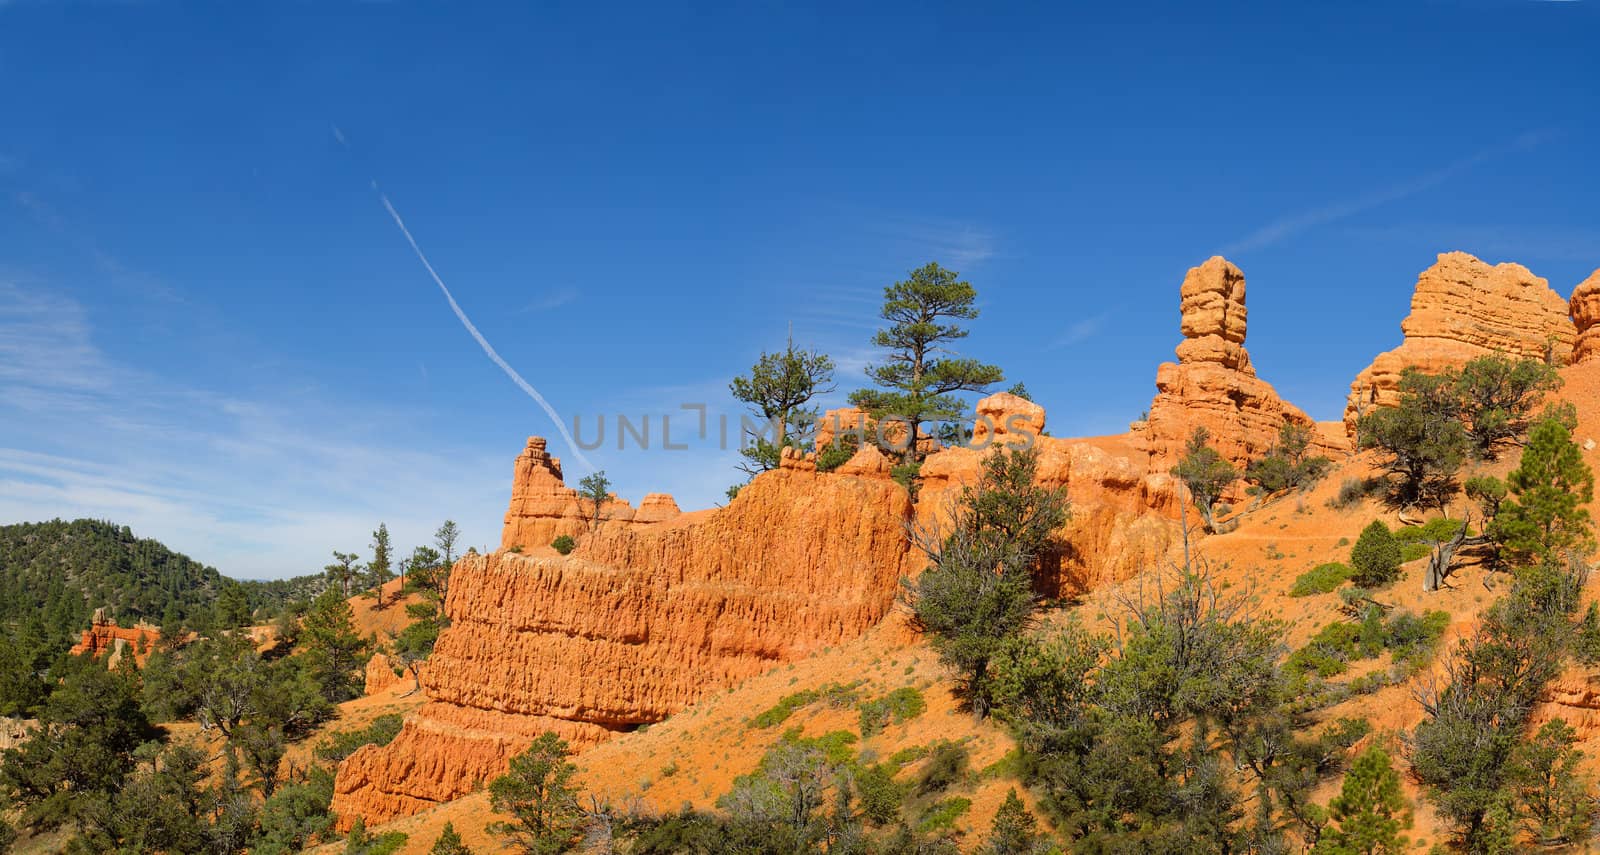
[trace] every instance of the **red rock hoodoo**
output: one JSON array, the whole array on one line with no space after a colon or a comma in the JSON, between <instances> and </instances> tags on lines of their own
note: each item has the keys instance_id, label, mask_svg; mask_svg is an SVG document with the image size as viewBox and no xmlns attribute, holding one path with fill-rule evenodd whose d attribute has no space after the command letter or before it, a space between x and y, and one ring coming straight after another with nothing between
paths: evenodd
<instances>
[{"instance_id":1,"label":"red rock hoodoo","mask_svg":"<svg viewBox=\"0 0 1600 855\"><path fill-rule=\"evenodd\" d=\"M1181 287L1181 330L1185 338L1176 348L1177 363L1163 363L1157 371L1157 393L1150 408L1148 421L1139 431L1145 436L1151 458L1149 468L1152 473L1165 473L1181 458L1184 446L1197 426L1210 431L1212 446L1238 466L1264 453L1277 443L1279 431L1287 421L1315 429L1315 423L1306 414L1281 399L1271 385L1257 377L1244 345L1247 327L1244 277L1240 269L1219 256L1189 270ZM1340 450L1341 445L1318 433L1318 444L1325 453Z\"/></svg>"},{"instance_id":2,"label":"red rock hoodoo","mask_svg":"<svg viewBox=\"0 0 1600 855\"><path fill-rule=\"evenodd\" d=\"M544 437L530 437L523 452L516 460L511 498L502 533L502 549L520 547L525 549L546 546L562 534L576 538L589 531L591 507L588 502L580 498L576 490L565 485L559 460L548 453ZM614 497L602 506L601 517L605 528L662 522L677 516L681 513L671 495L654 493L646 496L637 511L627 502Z\"/></svg>"},{"instance_id":3,"label":"red rock hoodoo","mask_svg":"<svg viewBox=\"0 0 1600 855\"><path fill-rule=\"evenodd\" d=\"M1462 251L1440 254L1437 263L1420 274L1411 304L1411 312L1401 324L1404 340L1400 346L1380 355L1354 379L1344 416L1347 433L1353 437L1358 416L1375 406L1394 405L1400 376L1407 366L1430 372L1460 367L1472 359L1499 352L1509 356L1542 359L1559 366L1571 362L1576 329L1569 315L1569 305L1539 277L1519 264L1505 263L1492 266ZM1575 316L1579 310L1579 296L1575 294L1570 309ZM1586 317L1592 317L1587 299L1582 302Z\"/></svg>"}]
</instances>

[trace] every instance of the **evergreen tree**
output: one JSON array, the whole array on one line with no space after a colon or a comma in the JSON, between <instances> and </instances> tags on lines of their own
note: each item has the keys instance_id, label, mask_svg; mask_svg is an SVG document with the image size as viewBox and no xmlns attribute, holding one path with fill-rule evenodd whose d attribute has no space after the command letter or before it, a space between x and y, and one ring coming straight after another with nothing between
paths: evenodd
<instances>
[{"instance_id":1,"label":"evergreen tree","mask_svg":"<svg viewBox=\"0 0 1600 855\"><path fill-rule=\"evenodd\" d=\"M473 855L472 850L464 844L461 837L455 830L452 823L447 822L430 850L430 855Z\"/></svg>"},{"instance_id":2,"label":"evergreen tree","mask_svg":"<svg viewBox=\"0 0 1600 855\"><path fill-rule=\"evenodd\" d=\"M1352 580L1358 587L1377 587L1394 581L1398 576L1403 557L1400 546L1386 525L1380 520L1374 520L1362 532L1351 552Z\"/></svg>"},{"instance_id":3,"label":"evergreen tree","mask_svg":"<svg viewBox=\"0 0 1600 855\"><path fill-rule=\"evenodd\" d=\"M1323 830L1314 851L1318 855L1401 855L1406 851L1407 841L1400 831L1411 826L1410 810L1401 791L1400 775L1393 767L1386 752L1374 744L1358 757L1345 777L1341 792L1330 803L1329 816L1333 823Z\"/></svg>"},{"instance_id":4,"label":"evergreen tree","mask_svg":"<svg viewBox=\"0 0 1600 855\"><path fill-rule=\"evenodd\" d=\"M328 578L336 582L341 595L347 598L351 595L351 587L358 574L356 566L360 556L355 553L343 553L336 550L332 553L335 561L325 567L325 572Z\"/></svg>"},{"instance_id":5,"label":"evergreen tree","mask_svg":"<svg viewBox=\"0 0 1600 855\"><path fill-rule=\"evenodd\" d=\"M963 491L951 522L954 530L939 543L932 533L920 533L918 545L930 556L930 567L904 588L917 625L928 633L942 661L957 672L961 691L976 718L987 716L993 693L989 664L1006 642L1030 626L1037 605L1033 573L1055 530L1065 523L1069 512L1062 490L1036 486L1037 449L997 449L986 458L979 482Z\"/></svg>"},{"instance_id":6,"label":"evergreen tree","mask_svg":"<svg viewBox=\"0 0 1600 855\"><path fill-rule=\"evenodd\" d=\"M1569 548L1586 555L1594 549L1589 516L1581 507L1593 500L1594 478L1567 426L1554 418L1543 420L1533 429L1519 466L1509 474L1506 484L1511 497L1502 504L1492 529L1493 535L1512 559L1525 563L1537 563L1558 558Z\"/></svg>"},{"instance_id":7,"label":"evergreen tree","mask_svg":"<svg viewBox=\"0 0 1600 855\"><path fill-rule=\"evenodd\" d=\"M1378 462L1390 476L1393 500L1402 505L1441 503L1454 491L1455 477L1472 445L1460 419L1460 403L1453 389L1450 377L1424 374L1413 367L1403 370L1399 386L1400 398L1397 406L1379 408L1362 417L1358 426L1360 448L1378 450Z\"/></svg>"},{"instance_id":8,"label":"evergreen tree","mask_svg":"<svg viewBox=\"0 0 1600 855\"><path fill-rule=\"evenodd\" d=\"M353 610L336 589L329 589L315 599L302 624L302 634L311 673L329 702L338 703L359 696L361 689L359 671L368 643L356 631L353 621Z\"/></svg>"},{"instance_id":9,"label":"evergreen tree","mask_svg":"<svg viewBox=\"0 0 1600 855\"><path fill-rule=\"evenodd\" d=\"M528 855L555 855L573 850L580 840L583 818L577 802L578 788L571 782L577 768L567 761L568 745L553 733L545 733L526 751L512 759L507 774L491 781L489 787L492 808L497 812L514 817L515 822L496 822L491 829Z\"/></svg>"},{"instance_id":10,"label":"evergreen tree","mask_svg":"<svg viewBox=\"0 0 1600 855\"><path fill-rule=\"evenodd\" d=\"M989 839L985 851L991 855L1027 855L1033 850L1038 838L1035 818L1026 808L1014 789L1010 789L1004 801L993 818Z\"/></svg>"},{"instance_id":11,"label":"evergreen tree","mask_svg":"<svg viewBox=\"0 0 1600 855\"><path fill-rule=\"evenodd\" d=\"M459 530L455 521L447 519L436 531L434 545L442 560L433 575L434 579L433 585L441 602L446 598L448 591L448 579L456 557L455 547L459 537Z\"/></svg>"},{"instance_id":12,"label":"evergreen tree","mask_svg":"<svg viewBox=\"0 0 1600 855\"><path fill-rule=\"evenodd\" d=\"M911 462L920 462L924 453L916 445L923 422L961 418L965 409L954 392L981 392L1005 379L1000 368L968 358L938 356L952 343L966 337L970 332L953 321L970 321L979 317L974 286L934 262L912 271L907 279L886 287L880 316L891 325L877 332L871 343L887 352L883 362L869 367L867 373L880 389L855 391L849 398L852 404L869 412L874 418L897 417L907 422L906 455Z\"/></svg>"},{"instance_id":13,"label":"evergreen tree","mask_svg":"<svg viewBox=\"0 0 1600 855\"><path fill-rule=\"evenodd\" d=\"M791 337L782 351L762 354L748 375L735 376L729 387L734 398L748 405L774 429L775 436L769 441L758 431L752 443L745 443L740 453L746 460L739 467L751 476L777 467L781 449L791 444L802 447L816 421L817 411L806 407L815 397L832 392L833 360L825 354L796 348Z\"/></svg>"},{"instance_id":14,"label":"evergreen tree","mask_svg":"<svg viewBox=\"0 0 1600 855\"><path fill-rule=\"evenodd\" d=\"M378 609L383 607L383 586L395 576L392 568L390 535L385 524L381 523L379 527L373 534L373 540L370 545L374 555L367 567L368 583L376 592Z\"/></svg>"},{"instance_id":15,"label":"evergreen tree","mask_svg":"<svg viewBox=\"0 0 1600 855\"><path fill-rule=\"evenodd\" d=\"M1459 414L1476 455L1483 459L1494 459L1500 447L1513 443L1528 432L1533 413L1543 399L1545 393L1559 388L1562 380L1555 366L1532 359L1515 360L1496 354L1473 359L1450 377L1458 403Z\"/></svg>"},{"instance_id":16,"label":"evergreen tree","mask_svg":"<svg viewBox=\"0 0 1600 855\"><path fill-rule=\"evenodd\" d=\"M587 501L590 506L590 526L592 530L597 529L602 517L603 509L611 494L612 484L602 469L580 479L579 492L580 499Z\"/></svg>"},{"instance_id":17,"label":"evergreen tree","mask_svg":"<svg viewBox=\"0 0 1600 855\"><path fill-rule=\"evenodd\" d=\"M1591 777L1582 769L1584 753L1575 746L1579 738L1573 728L1559 717L1545 723L1533 738L1518 745L1508 763L1507 777L1527 832L1541 845L1555 845L1586 840L1593 825L1595 804Z\"/></svg>"},{"instance_id":18,"label":"evergreen tree","mask_svg":"<svg viewBox=\"0 0 1600 855\"><path fill-rule=\"evenodd\" d=\"M1186 445L1185 456L1171 469L1171 474L1185 484L1189 491L1193 503L1200 512L1206 531L1216 532L1214 509L1227 487L1239 478L1237 470L1214 449L1209 446L1210 431L1203 427L1197 427Z\"/></svg>"}]
</instances>

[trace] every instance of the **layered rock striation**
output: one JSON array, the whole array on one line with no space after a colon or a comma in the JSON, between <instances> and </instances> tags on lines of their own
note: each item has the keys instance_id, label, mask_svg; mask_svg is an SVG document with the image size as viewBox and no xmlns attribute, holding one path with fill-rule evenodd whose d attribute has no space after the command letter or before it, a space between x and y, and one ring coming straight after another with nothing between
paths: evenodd
<instances>
[{"instance_id":1,"label":"layered rock striation","mask_svg":"<svg viewBox=\"0 0 1600 855\"><path fill-rule=\"evenodd\" d=\"M1575 293L1571 305L1550 288L1547 281L1518 264L1506 263L1492 266L1462 251L1440 254L1436 263L1420 274L1411 303L1410 313L1401 324L1404 340L1400 346L1380 355L1353 380L1344 416L1347 432L1353 438L1358 417L1376 407L1396 404L1400 375L1409 366L1430 373L1461 366L1477 357L1498 353L1508 356L1539 359L1561 367L1572 360L1577 329L1568 314L1594 318L1592 298Z\"/></svg>"},{"instance_id":2,"label":"layered rock striation","mask_svg":"<svg viewBox=\"0 0 1600 855\"><path fill-rule=\"evenodd\" d=\"M609 525L583 535L570 556L516 554L468 555L455 565L446 610L453 624L442 634L422 678L430 702L413 715L390 746L362 748L340 767L333 808L343 817L383 821L463 794L505 769L508 760L544 731L554 731L581 747L665 717L771 666L856 637L885 616L912 558L903 529L913 510L907 492L888 478L873 449L847 465L850 474L820 474L796 460L755 478L726 509L675 526ZM566 517L521 513L515 499L504 542L516 545L533 530L541 539ZM535 484L552 468L536 458L543 445L532 442L518 462L519 485Z\"/></svg>"}]
</instances>

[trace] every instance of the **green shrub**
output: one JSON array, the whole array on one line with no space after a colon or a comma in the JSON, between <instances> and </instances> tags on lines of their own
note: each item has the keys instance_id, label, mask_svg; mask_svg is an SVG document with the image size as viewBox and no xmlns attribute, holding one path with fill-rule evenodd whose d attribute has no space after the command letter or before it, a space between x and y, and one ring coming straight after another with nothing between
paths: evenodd
<instances>
[{"instance_id":1,"label":"green shrub","mask_svg":"<svg viewBox=\"0 0 1600 855\"><path fill-rule=\"evenodd\" d=\"M853 776L857 798L864 816L869 823L879 827L898 821L904 796L904 786L893 779L898 768L887 763L881 763L862 768Z\"/></svg>"},{"instance_id":2,"label":"green shrub","mask_svg":"<svg viewBox=\"0 0 1600 855\"><path fill-rule=\"evenodd\" d=\"M1427 557L1432 553L1432 547L1428 544L1417 542L1400 544L1400 555L1401 563L1407 563Z\"/></svg>"},{"instance_id":3,"label":"green shrub","mask_svg":"<svg viewBox=\"0 0 1600 855\"><path fill-rule=\"evenodd\" d=\"M1289 592L1291 597L1301 597L1332 592L1350 578L1353 573L1352 568L1345 564L1337 562L1328 562L1320 565L1298 576Z\"/></svg>"},{"instance_id":4,"label":"green shrub","mask_svg":"<svg viewBox=\"0 0 1600 855\"><path fill-rule=\"evenodd\" d=\"M1330 506L1339 509L1347 509L1356 505L1363 501L1371 495L1381 486L1377 482L1358 478L1348 478L1343 481L1336 497L1330 500Z\"/></svg>"},{"instance_id":5,"label":"green shrub","mask_svg":"<svg viewBox=\"0 0 1600 855\"><path fill-rule=\"evenodd\" d=\"M1358 587L1369 588L1388 584L1398 578L1400 566L1403 560L1401 549L1388 528L1381 520L1375 520L1365 528L1351 552L1351 564L1354 570L1352 580Z\"/></svg>"},{"instance_id":6,"label":"green shrub","mask_svg":"<svg viewBox=\"0 0 1600 855\"><path fill-rule=\"evenodd\" d=\"M955 742L941 741L932 748L926 764L916 786L917 794L924 795L941 792L959 781L966 773L970 756L964 745Z\"/></svg>"},{"instance_id":7,"label":"green shrub","mask_svg":"<svg viewBox=\"0 0 1600 855\"><path fill-rule=\"evenodd\" d=\"M908 686L899 688L879 699L863 702L859 705L861 732L863 738L869 737L882 731L891 721L896 724L901 724L922 714L926 709L926 704L920 693L913 687Z\"/></svg>"},{"instance_id":8,"label":"green shrub","mask_svg":"<svg viewBox=\"0 0 1600 855\"><path fill-rule=\"evenodd\" d=\"M918 830L923 833L932 833L952 829L956 820L967 812L971 805L970 798L956 797L939 801L928 808L924 813L918 825Z\"/></svg>"},{"instance_id":9,"label":"green shrub","mask_svg":"<svg viewBox=\"0 0 1600 855\"><path fill-rule=\"evenodd\" d=\"M894 466L890 472L891 478L905 488L915 498L917 494L919 485L921 463L913 461Z\"/></svg>"},{"instance_id":10,"label":"green shrub","mask_svg":"<svg viewBox=\"0 0 1600 855\"><path fill-rule=\"evenodd\" d=\"M1395 539L1403 543L1426 542L1441 542L1448 541L1455 537L1461 526L1461 520L1444 517L1438 517L1422 525L1406 525L1394 532Z\"/></svg>"},{"instance_id":11,"label":"green shrub","mask_svg":"<svg viewBox=\"0 0 1600 855\"><path fill-rule=\"evenodd\" d=\"M1304 647L1293 652L1285 661L1285 668L1291 672L1313 672L1324 678L1335 676L1346 671L1346 663L1360 653L1359 637L1360 625L1338 622L1324 626Z\"/></svg>"},{"instance_id":12,"label":"green shrub","mask_svg":"<svg viewBox=\"0 0 1600 855\"><path fill-rule=\"evenodd\" d=\"M573 551L576 545L575 540L569 535L564 534L559 536L552 541L551 545L560 555L566 555Z\"/></svg>"},{"instance_id":13,"label":"green shrub","mask_svg":"<svg viewBox=\"0 0 1600 855\"><path fill-rule=\"evenodd\" d=\"M390 743L398 734L402 725L402 714L389 714L379 716L371 721L367 727L355 730L333 732L315 748L316 757L336 763L345 759L362 746L369 744L384 746Z\"/></svg>"},{"instance_id":14,"label":"green shrub","mask_svg":"<svg viewBox=\"0 0 1600 855\"><path fill-rule=\"evenodd\" d=\"M749 723L749 727L759 729L771 728L786 721L795 711L817 700L819 696L815 690L804 690L784 697L772 707L754 716Z\"/></svg>"},{"instance_id":15,"label":"green shrub","mask_svg":"<svg viewBox=\"0 0 1600 855\"><path fill-rule=\"evenodd\" d=\"M845 434L840 436L834 441L816 451L816 467L819 472L829 472L839 467L852 458L859 449L859 441L854 434Z\"/></svg>"}]
</instances>

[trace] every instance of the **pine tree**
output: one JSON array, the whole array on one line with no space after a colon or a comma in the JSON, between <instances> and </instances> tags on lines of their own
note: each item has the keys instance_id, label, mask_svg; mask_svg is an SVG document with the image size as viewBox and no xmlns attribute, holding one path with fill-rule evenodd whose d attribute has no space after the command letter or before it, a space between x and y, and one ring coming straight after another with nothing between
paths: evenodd
<instances>
[{"instance_id":1,"label":"pine tree","mask_svg":"<svg viewBox=\"0 0 1600 855\"><path fill-rule=\"evenodd\" d=\"M368 583L376 592L378 608L383 608L383 586L394 577L391 560L391 543L386 524L380 523L379 528L374 532L371 547L374 555L368 566Z\"/></svg>"},{"instance_id":2,"label":"pine tree","mask_svg":"<svg viewBox=\"0 0 1600 855\"><path fill-rule=\"evenodd\" d=\"M1038 837L1035 817L1028 811L1014 789L1009 789L1006 798L994 816L986 851L992 855L1025 855L1033 850Z\"/></svg>"},{"instance_id":3,"label":"pine tree","mask_svg":"<svg viewBox=\"0 0 1600 855\"><path fill-rule=\"evenodd\" d=\"M336 589L330 589L317 597L305 617L302 626L302 635L311 669L327 700L337 703L359 696L360 691L356 673L367 644L354 627L353 610Z\"/></svg>"},{"instance_id":4,"label":"pine tree","mask_svg":"<svg viewBox=\"0 0 1600 855\"><path fill-rule=\"evenodd\" d=\"M1171 474L1187 486L1194 504L1201 514L1206 530L1216 532L1214 507L1228 486L1238 479L1238 471L1214 449L1209 446L1209 430L1197 426L1186 446L1185 455L1171 470Z\"/></svg>"},{"instance_id":5,"label":"pine tree","mask_svg":"<svg viewBox=\"0 0 1600 855\"><path fill-rule=\"evenodd\" d=\"M1506 482L1510 497L1503 502L1493 527L1493 533L1511 559L1523 563L1538 563L1561 557L1566 550L1574 549L1585 555L1594 549L1588 514L1579 507L1593 500L1594 475L1583 459L1581 449L1571 439L1570 429L1557 418L1546 418L1534 427L1518 468L1510 473Z\"/></svg>"},{"instance_id":6,"label":"pine tree","mask_svg":"<svg viewBox=\"0 0 1600 855\"><path fill-rule=\"evenodd\" d=\"M345 598L350 596L351 586L357 575L356 564L360 557L355 553L345 553L334 550L333 555L335 562L326 566L325 571L328 577L339 585L338 589Z\"/></svg>"},{"instance_id":7,"label":"pine tree","mask_svg":"<svg viewBox=\"0 0 1600 855\"><path fill-rule=\"evenodd\" d=\"M1407 841L1400 831L1411 826L1411 814L1400 788L1400 777L1393 767L1386 752L1374 744L1356 759L1344 780L1341 793L1330 802L1329 816L1334 823L1323 830L1314 851L1319 855L1397 855L1406 851Z\"/></svg>"},{"instance_id":8,"label":"pine tree","mask_svg":"<svg viewBox=\"0 0 1600 855\"><path fill-rule=\"evenodd\" d=\"M447 822L430 850L430 855L473 855L472 850L464 844L461 837L455 830L452 823Z\"/></svg>"},{"instance_id":9,"label":"pine tree","mask_svg":"<svg viewBox=\"0 0 1600 855\"><path fill-rule=\"evenodd\" d=\"M816 396L832 392L833 360L825 354L796 348L791 337L783 351L762 354L747 376L736 376L730 384L730 391L736 399L747 404L773 427L774 435L771 441L764 438L764 431L756 431L753 442L740 449L745 460L739 467L751 476L777 467L782 448L791 444L801 447L816 420L816 411L805 408Z\"/></svg>"},{"instance_id":10,"label":"pine tree","mask_svg":"<svg viewBox=\"0 0 1600 855\"><path fill-rule=\"evenodd\" d=\"M887 352L882 363L868 367L867 374L881 390L862 389L851 394L850 403L867 411L876 419L893 416L906 422L906 459L920 463L924 452L916 447L921 425L929 421L958 419L965 411L955 392L980 392L1005 379L1000 368L968 358L938 356L951 343L966 337L970 332L952 321L973 320L979 316L974 286L934 262L912 271L907 279L886 287L880 316L891 325L877 332L871 343Z\"/></svg>"},{"instance_id":11,"label":"pine tree","mask_svg":"<svg viewBox=\"0 0 1600 855\"><path fill-rule=\"evenodd\" d=\"M582 815L577 802L578 789L572 780L577 768L567 761L568 744L549 731L537 739L528 750L512 759L507 774L491 781L489 787L492 808L498 813L512 815L516 822L498 822L491 826L492 830L531 855L554 855L572 850L579 842L582 826Z\"/></svg>"},{"instance_id":12,"label":"pine tree","mask_svg":"<svg viewBox=\"0 0 1600 855\"><path fill-rule=\"evenodd\" d=\"M602 469L581 479L579 487L579 498L590 503L590 529L596 529L601 520L604 505L610 499L612 484Z\"/></svg>"}]
</instances>

